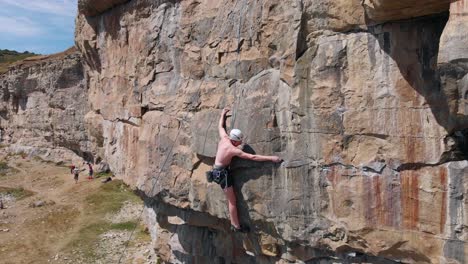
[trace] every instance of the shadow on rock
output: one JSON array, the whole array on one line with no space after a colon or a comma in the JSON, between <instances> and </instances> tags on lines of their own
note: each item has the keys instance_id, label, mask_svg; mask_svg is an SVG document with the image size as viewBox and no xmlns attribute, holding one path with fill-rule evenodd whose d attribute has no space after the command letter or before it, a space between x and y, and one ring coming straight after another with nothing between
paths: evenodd
<instances>
[{"instance_id":1,"label":"shadow on rock","mask_svg":"<svg viewBox=\"0 0 468 264\"><path fill-rule=\"evenodd\" d=\"M441 81L441 75L447 75L447 72L461 70L444 68L442 69L437 69L437 61L439 50L439 45L441 36L448 19L448 13L441 14L397 22L391 22L375 26L369 26L369 32L374 35L378 42L380 47L397 65L400 72L408 84L396 84L402 86L407 85L411 86L416 92L424 97L439 125L443 126L450 135L458 130L468 128L468 116L458 113L458 101L462 99L458 97L458 91L452 87ZM383 66L384 74L390 75L389 60ZM459 77L464 74L458 72L455 75ZM406 95L408 100L412 100L411 95Z\"/></svg>"}]
</instances>

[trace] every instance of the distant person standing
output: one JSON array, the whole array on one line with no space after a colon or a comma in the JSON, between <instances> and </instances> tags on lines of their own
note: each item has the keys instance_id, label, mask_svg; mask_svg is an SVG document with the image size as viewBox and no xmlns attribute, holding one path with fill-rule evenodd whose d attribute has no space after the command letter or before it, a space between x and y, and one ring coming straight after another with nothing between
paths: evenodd
<instances>
[{"instance_id":1,"label":"distant person standing","mask_svg":"<svg viewBox=\"0 0 468 264\"><path fill-rule=\"evenodd\" d=\"M86 162L87 166L88 164L89 174L88 179L93 179L93 173L94 173L92 165L90 162Z\"/></svg>"},{"instance_id":2,"label":"distant person standing","mask_svg":"<svg viewBox=\"0 0 468 264\"><path fill-rule=\"evenodd\" d=\"M73 165L71 167L71 172L74 176L75 184L77 184L79 176L79 174L80 172L85 170L86 169L81 170L77 167Z\"/></svg>"}]
</instances>

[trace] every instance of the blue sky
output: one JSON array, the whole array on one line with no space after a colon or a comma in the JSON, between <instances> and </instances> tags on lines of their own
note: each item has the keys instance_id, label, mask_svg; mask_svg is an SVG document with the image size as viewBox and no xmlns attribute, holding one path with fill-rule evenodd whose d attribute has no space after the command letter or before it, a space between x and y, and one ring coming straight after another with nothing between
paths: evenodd
<instances>
[{"instance_id":1,"label":"blue sky","mask_svg":"<svg viewBox=\"0 0 468 264\"><path fill-rule=\"evenodd\" d=\"M0 0L0 49L7 49L21 51L29 51L42 54L49 54L63 51L74 45L74 22L77 10L77 0Z\"/></svg>"}]
</instances>

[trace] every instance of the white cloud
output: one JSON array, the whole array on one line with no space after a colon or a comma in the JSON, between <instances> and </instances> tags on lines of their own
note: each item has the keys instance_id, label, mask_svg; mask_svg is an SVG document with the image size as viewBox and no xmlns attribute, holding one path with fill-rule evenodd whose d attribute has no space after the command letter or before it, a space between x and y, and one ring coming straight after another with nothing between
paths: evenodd
<instances>
[{"instance_id":1,"label":"white cloud","mask_svg":"<svg viewBox=\"0 0 468 264\"><path fill-rule=\"evenodd\" d=\"M39 26L31 20L25 17L18 17L0 16L0 34L3 34L7 36L35 36L43 33L43 31L40 26Z\"/></svg>"},{"instance_id":2,"label":"white cloud","mask_svg":"<svg viewBox=\"0 0 468 264\"><path fill-rule=\"evenodd\" d=\"M76 15L77 5L77 0L42 0L38 1L34 0L35 1L29 0L0 0L0 6L2 6L2 9L6 9L5 5L31 11L63 16L73 17Z\"/></svg>"}]
</instances>

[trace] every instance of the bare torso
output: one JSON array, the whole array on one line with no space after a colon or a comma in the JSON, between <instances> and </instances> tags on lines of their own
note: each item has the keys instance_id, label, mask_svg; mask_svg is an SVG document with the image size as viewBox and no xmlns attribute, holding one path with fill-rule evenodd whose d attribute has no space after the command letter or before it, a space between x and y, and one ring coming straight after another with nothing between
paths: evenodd
<instances>
[{"instance_id":1,"label":"bare torso","mask_svg":"<svg viewBox=\"0 0 468 264\"><path fill-rule=\"evenodd\" d=\"M239 149L232 144L230 140L227 136L225 136L220 139L218 146L215 161L215 165L219 166L228 167L231 162L232 158L238 155L239 151Z\"/></svg>"}]
</instances>

